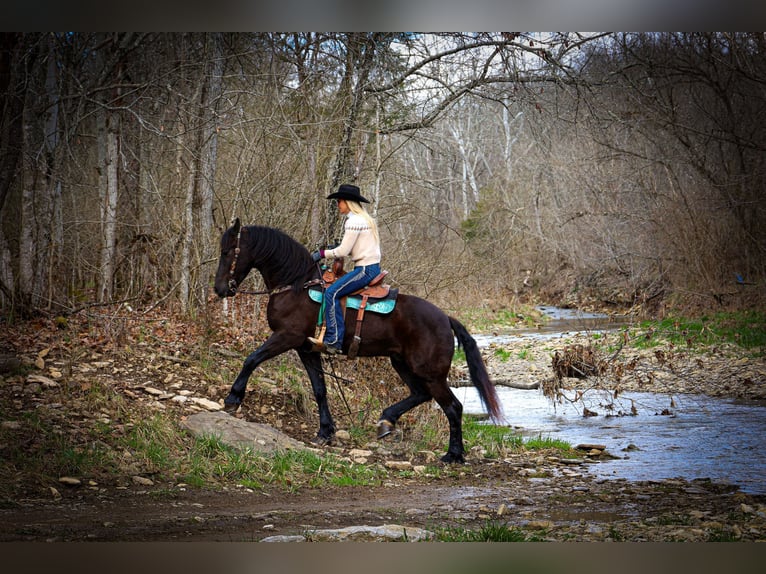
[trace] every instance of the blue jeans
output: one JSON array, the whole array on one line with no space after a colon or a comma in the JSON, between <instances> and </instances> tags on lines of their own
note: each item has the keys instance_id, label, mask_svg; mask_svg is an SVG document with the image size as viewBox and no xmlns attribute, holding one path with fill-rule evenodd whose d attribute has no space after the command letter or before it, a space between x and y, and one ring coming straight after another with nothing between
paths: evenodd
<instances>
[{"instance_id":1,"label":"blue jeans","mask_svg":"<svg viewBox=\"0 0 766 574\"><path fill-rule=\"evenodd\" d=\"M324 340L325 346L341 347L345 333L345 328L342 305L340 303L341 298L369 284L380 272L380 265L376 263L367 266L357 267L339 278L328 287L325 292L325 315L326 329Z\"/></svg>"}]
</instances>

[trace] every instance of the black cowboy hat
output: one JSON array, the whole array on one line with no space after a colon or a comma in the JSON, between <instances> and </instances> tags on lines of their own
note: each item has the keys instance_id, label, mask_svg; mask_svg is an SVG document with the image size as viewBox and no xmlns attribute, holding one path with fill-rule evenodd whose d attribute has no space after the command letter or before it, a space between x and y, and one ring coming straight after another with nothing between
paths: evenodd
<instances>
[{"instance_id":1,"label":"black cowboy hat","mask_svg":"<svg viewBox=\"0 0 766 574\"><path fill-rule=\"evenodd\" d=\"M361 196L359 187L349 184L342 184L335 193L330 194L326 199L341 199L355 201L357 202L370 203L367 199Z\"/></svg>"}]
</instances>

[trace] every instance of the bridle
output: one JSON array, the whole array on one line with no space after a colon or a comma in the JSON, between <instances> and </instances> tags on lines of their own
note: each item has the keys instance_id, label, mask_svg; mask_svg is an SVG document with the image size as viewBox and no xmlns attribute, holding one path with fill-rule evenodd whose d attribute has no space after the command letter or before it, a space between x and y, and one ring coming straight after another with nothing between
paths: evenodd
<instances>
[{"instance_id":1,"label":"bridle","mask_svg":"<svg viewBox=\"0 0 766 574\"><path fill-rule=\"evenodd\" d=\"M230 290L236 293L237 291L237 282L234 278L234 274L237 264L240 251L240 245L241 233L242 227L240 226L237 233L237 237L235 250L235 254L230 266L229 271L229 275L228 286Z\"/></svg>"}]
</instances>

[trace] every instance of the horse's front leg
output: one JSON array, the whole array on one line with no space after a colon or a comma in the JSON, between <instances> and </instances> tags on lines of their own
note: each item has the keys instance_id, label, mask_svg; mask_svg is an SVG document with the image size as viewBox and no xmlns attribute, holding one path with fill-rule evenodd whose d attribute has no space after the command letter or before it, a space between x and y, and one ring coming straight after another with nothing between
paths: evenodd
<instances>
[{"instance_id":1,"label":"horse's front leg","mask_svg":"<svg viewBox=\"0 0 766 574\"><path fill-rule=\"evenodd\" d=\"M320 421L320 426L316 437L312 442L323 447L331 442L335 432L335 425L329 409L326 387L321 361L321 357L319 353L299 349L298 354L308 374L318 409Z\"/></svg>"},{"instance_id":2,"label":"horse's front leg","mask_svg":"<svg viewBox=\"0 0 766 574\"><path fill-rule=\"evenodd\" d=\"M241 404L244 399L246 387L249 379L255 368L265 361L281 354L297 346L302 342L302 338L293 336L283 333L275 332L259 347L247 357L240 372L232 386L229 394L224 401L224 407L226 412L231 413L235 412Z\"/></svg>"}]
</instances>

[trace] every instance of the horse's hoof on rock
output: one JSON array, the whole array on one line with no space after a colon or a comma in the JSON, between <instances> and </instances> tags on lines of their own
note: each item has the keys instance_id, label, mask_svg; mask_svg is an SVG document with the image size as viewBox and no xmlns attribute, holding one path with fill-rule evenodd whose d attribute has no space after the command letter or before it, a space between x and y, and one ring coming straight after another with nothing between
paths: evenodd
<instances>
[{"instance_id":1,"label":"horse's hoof on rock","mask_svg":"<svg viewBox=\"0 0 766 574\"><path fill-rule=\"evenodd\" d=\"M377 425L377 438L380 439L390 434L394 429L394 424L382 418Z\"/></svg>"},{"instance_id":2,"label":"horse's hoof on rock","mask_svg":"<svg viewBox=\"0 0 766 574\"><path fill-rule=\"evenodd\" d=\"M331 438L323 437L319 435L314 438L311 441L312 444L318 446L322 447L331 444L332 440Z\"/></svg>"},{"instance_id":3,"label":"horse's hoof on rock","mask_svg":"<svg viewBox=\"0 0 766 574\"><path fill-rule=\"evenodd\" d=\"M446 453L441 459L442 462L449 464L465 464L465 458L461 455L455 455L451 453Z\"/></svg>"},{"instance_id":4,"label":"horse's hoof on rock","mask_svg":"<svg viewBox=\"0 0 766 574\"><path fill-rule=\"evenodd\" d=\"M239 404L225 403L224 406L224 412L232 415L236 413L240 406Z\"/></svg>"}]
</instances>

